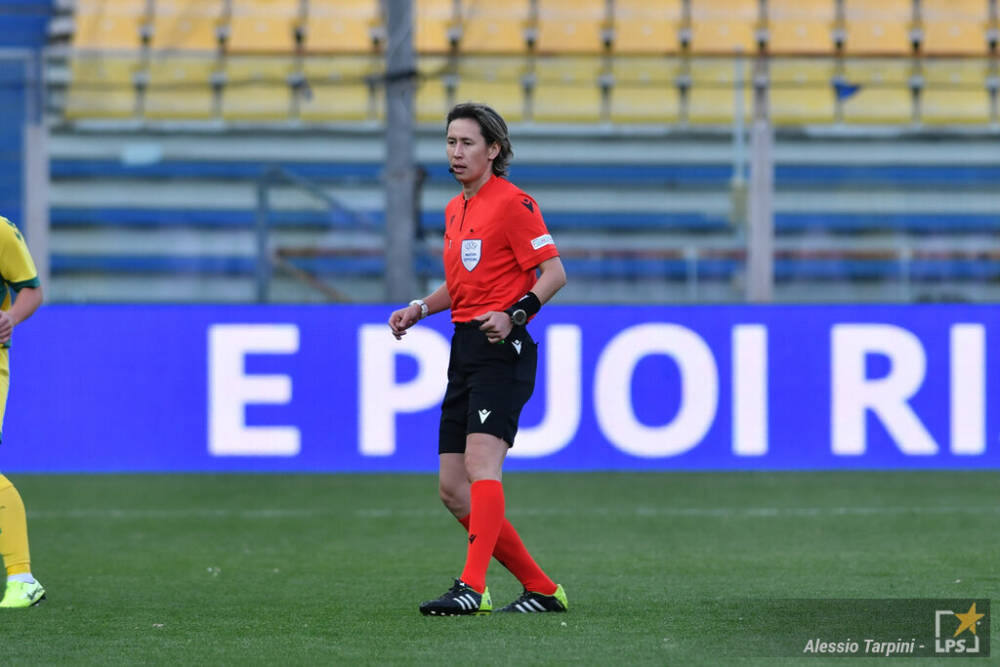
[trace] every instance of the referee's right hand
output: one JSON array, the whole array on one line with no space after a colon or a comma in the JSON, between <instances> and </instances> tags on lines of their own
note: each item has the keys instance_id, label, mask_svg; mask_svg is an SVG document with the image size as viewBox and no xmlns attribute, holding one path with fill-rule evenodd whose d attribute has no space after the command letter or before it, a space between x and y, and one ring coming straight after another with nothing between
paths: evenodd
<instances>
[{"instance_id":1,"label":"referee's right hand","mask_svg":"<svg viewBox=\"0 0 1000 667\"><path fill-rule=\"evenodd\" d=\"M421 319L421 310L419 306L415 305L411 305L397 310L392 313L388 321L394 337L399 341L405 334L407 329Z\"/></svg>"}]
</instances>

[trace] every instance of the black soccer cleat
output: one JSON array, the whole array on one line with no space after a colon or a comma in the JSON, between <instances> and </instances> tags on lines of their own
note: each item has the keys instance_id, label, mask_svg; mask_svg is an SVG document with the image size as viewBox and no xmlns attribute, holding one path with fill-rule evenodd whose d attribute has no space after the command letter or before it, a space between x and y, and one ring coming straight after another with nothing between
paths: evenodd
<instances>
[{"instance_id":1,"label":"black soccer cleat","mask_svg":"<svg viewBox=\"0 0 1000 667\"><path fill-rule=\"evenodd\" d=\"M457 578L452 588L439 598L422 603L419 608L423 615L443 616L466 615L486 615L492 613L492 604L488 588L481 594L470 587Z\"/></svg>"},{"instance_id":2,"label":"black soccer cleat","mask_svg":"<svg viewBox=\"0 0 1000 667\"><path fill-rule=\"evenodd\" d=\"M525 589L520 597L504 607L497 612L531 613L548 612L568 612L568 601L562 585L557 585L556 591L551 595L546 595L536 592L531 592Z\"/></svg>"}]
</instances>

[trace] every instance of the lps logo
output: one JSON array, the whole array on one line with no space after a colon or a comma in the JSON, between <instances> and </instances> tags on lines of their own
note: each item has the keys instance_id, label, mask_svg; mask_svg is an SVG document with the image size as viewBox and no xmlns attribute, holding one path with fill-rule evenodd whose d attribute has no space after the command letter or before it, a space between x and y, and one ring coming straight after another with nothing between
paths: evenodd
<instances>
[{"instance_id":1,"label":"lps logo","mask_svg":"<svg viewBox=\"0 0 1000 667\"><path fill-rule=\"evenodd\" d=\"M968 655L980 653L980 643L976 628L987 614L978 612L974 601L966 613L958 613L951 610L935 610L935 654L963 654ZM942 621L946 617L954 617L955 621L950 619ZM971 638L966 634L971 632Z\"/></svg>"}]
</instances>

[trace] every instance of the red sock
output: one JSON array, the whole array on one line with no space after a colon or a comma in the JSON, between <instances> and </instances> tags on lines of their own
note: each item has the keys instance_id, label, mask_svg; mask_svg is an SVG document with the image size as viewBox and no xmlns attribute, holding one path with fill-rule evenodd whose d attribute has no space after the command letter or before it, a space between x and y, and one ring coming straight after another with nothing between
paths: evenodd
<instances>
[{"instance_id":1,"label":"red sock","mask_svg":"<svg viewBox=\"0 0 1000 667\"><path fill-rule=\"evenodd\" d=\"M471 484L471 511L469 517L469 543L466 562L461 578L464 583L481 593L485 590L485 582L486 572L496 544L504 518L504 496L501 482L497 480L479 480Z\"/></svg>"},{"instance_id":2,"label":"red sock","mask_svg":"<svg viewBox=\"0 0 1000 667\"><path fill-rule=\"evenodd\" d=\"M524 545L518 534L509 520L504 519L493 554L496 559L516 577L527 590L545 595L552 595L556 589L556 585L537 564ZM470 516L458 520L468 531L470 524Z\"/></svg>"}]
</instances>

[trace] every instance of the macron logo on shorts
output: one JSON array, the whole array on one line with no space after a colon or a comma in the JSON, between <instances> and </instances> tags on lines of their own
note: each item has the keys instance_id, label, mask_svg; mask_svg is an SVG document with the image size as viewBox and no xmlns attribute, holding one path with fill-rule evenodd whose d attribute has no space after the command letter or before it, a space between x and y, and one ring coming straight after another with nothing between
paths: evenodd
<instances>
[{"instance_id":1,"label":"macron logo on shorts","mask_svg":"<svg viewBox=\"0 0 1000 667\"><path fill-rule=\"evenodd\" d=\"M491 413L491 411L489 410L482 409L477 412L482 423L484 423Z\"/></svg>"},{"instance_id":2,"label":"macron logo on shorts","mask_svg":"<svg viewBox=\"0 0 1000 667\"><path fill-rule=\"evenodd\" d=\"M537 250L547 245L553 244L553 239L550 234L546 234L531 240L532 249Z\"/></svg>"}]
</instances>

